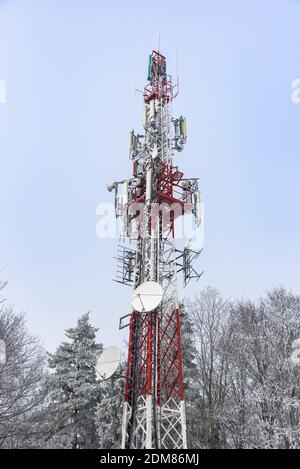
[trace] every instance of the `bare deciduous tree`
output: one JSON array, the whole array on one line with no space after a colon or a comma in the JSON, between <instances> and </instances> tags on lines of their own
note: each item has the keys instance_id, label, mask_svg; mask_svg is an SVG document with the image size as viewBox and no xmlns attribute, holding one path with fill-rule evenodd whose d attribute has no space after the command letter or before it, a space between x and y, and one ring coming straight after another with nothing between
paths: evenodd
<instances>
[{"instance_id":1,"label":"bare deciduous tree","mask_svg":"<svg viewBox=\"0 0 300 469\"><path fill-rule=\"evenodd\" d=\"M199 389L203 397L201 420L198 424L198 439L204 448L300 448L300 362L292 359L294 341L300 339L300 297L282 288L275 288L259 301L255 302L243 300L230 305L223 301L218 291L211 289L207 289L193 301L189 303L188 308L194 323L197 353L197 377Z\"/></svg>"},{"instance_id":2,"label":"bare deciduous tree","mask_svg":"<svg viewBox=\"0 0 300 469\"><path fill-rule=\"evenodd\" d=\"M195 300L191 302L187 302L187 310L193 321L196 350L197 375L203 403L203 410L202 421L203 427L200 432L202 441L200 446L207 448L219 448L223 446L222 415L227 386L228 363L227 354L227 334L226 325L229 313L229 304L223 300L219 291L213 288L207 288L197 296Z\"/></svg>"},{"instance_id":3,"label":"bare deciduous tree","mask_svg":"<svg viewBox=\"0 0 300 469\"><path fill-rule=\"evenodd\" d=\"M13 307L4 302L0 306L0 336L6 345L6 362L0 366L0 448L32 447L38 439L41 432L41 417L42 405L45 395L41 385L44 375L45 356L39 341L28 333L24 316L14 312Z\"/></svg>"}]
</instances>

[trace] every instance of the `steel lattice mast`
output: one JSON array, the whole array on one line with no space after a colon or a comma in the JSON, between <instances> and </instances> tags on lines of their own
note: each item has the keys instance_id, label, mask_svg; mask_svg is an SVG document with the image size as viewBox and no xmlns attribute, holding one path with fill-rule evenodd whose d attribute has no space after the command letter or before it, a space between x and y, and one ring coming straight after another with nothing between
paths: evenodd
<instances>
[{"instance_id":1,"label":"steel lattice mast","mask_svg":"<svg viewBox=\"0 0 300 469\"><path fill-rule=\"evenodd\" d=\"M143 125L144 135L137 135L132 131L130 137L130 158L133 162L133 178L109 185L109 190L116 189L116 215L123 218L123 236L135 241L136 249L120 245L118 253L118 282L133 286L133 297L139 286L161 285L163 293L162 301L152 311L143 306L138 312L133 306L130 314L121 318L121 328L125 317L130 317L127 372L122 427L122 448L187 448L182 356L180 332L180 314L177 287L177 271L183 271L185 284L192 278L201 277L192 266L192 260L200 254L187 247L182 251L176 249L174 239L174 224L177 218L188 213L194 213L196 224L200 224L200 196L197 179L184 179L183 175L173 163L174 152L182 150L186 139L186 121L183 117L172 119L172 102L178 91L166 69L166 59L160 52L154 51L149 57L148 82L144 90ZM123 195L119 195L119 185L123 187ZM143 297L138 296L143 305Z\"/></svg>"}]
</instances>

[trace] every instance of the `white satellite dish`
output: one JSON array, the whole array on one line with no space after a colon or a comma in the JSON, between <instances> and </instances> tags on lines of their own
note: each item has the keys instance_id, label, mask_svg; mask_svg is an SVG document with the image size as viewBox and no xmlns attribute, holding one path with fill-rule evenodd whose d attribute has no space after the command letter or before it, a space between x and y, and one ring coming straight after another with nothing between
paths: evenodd
<instances>
[{"instance_id":1,"label":"white satellite dish","mask_svg":"<svg viewBox=\"0 0 300 469\"><path fill-rule=\"evenodd\" d=\"M158 307L162 300L163 296L163 289L159 283L153 281L149 281L140 285L133 291L132 298L132 306L135 311L140 312L148 312L152 311Z\"/></svg>"},{"instance_id":2,"label":"white satellite dish","mask_svg":"<svg viewBox=\"0 0 300 469\"><path fill-rule=\"evenodd\" d=\"M6 362L6 345L4 340L2 339L0 339L0 365L4 365Z\"/></svg>"},{"instance_id":3,"label":"white satellite dish","mask_svg":"<svg viewBox=\"0 0 300 469\"><path fill-rule=\"evenodd\" d=\"M121 352L119 348L115 346L111 346L105 349L104 349L102 353L97 358L95 367L96 373L96 380L106 380L113 376L120 364L121 358Z\"/></svg>"}]
</instances>

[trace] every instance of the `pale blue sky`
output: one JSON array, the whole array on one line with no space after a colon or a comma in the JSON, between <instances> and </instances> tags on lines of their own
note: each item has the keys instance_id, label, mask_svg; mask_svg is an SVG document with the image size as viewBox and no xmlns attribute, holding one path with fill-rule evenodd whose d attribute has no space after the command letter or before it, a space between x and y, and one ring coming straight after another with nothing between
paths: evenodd
<instances>
[{"instance_id":1,"label":"pale blue sky","mask_svg":"<svg viewBox=\"0 0 300 469\"><path fill-rule=\"evenodd\" d=\"M186 149L176 160L187 176L200 176L205 211L205 246L202 262L205 274L201 281L188 288L184 294L190 295L209 284L219 287L227 297L259 296L268 288L282 283L299 292L300 231L299 202L300 141L299 136L300 106L291 102L291 82L300 76L300 2L295 0L211 0L163 1L29 0L0 0L0 79L6 80L7 104L0 104L0 199L1 203L0 262L3 277L10 280L7 294L19 310L26 310L31 330L42 338L47 348L51 350L63 339L63 329L73 325L79 315L91 309L93 323L101 329L101 338L106 345L123 343L123 335L118 330L118 317L129 312L130 290L112 282L116 241L96 239L96 205L111 198L104 187L107 180L124 178L130 175L130 163L128 159L128 134L132 127L140 129L141 99L132 92L135 83L140 88L145 84L147 56L156 45L157 31L161 33L161 49L168 57L168 72L175 71L175 50L178 50L181 91L174 105L174 112L188 117L189 138Z\"/></svg>"}]
</instances>

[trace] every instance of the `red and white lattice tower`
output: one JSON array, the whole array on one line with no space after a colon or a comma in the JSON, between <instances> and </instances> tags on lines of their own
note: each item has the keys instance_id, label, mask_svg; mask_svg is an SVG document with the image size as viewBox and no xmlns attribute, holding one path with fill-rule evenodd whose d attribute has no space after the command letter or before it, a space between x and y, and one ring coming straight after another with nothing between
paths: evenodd
<instances>
[{"instance_id":1,"label":"red and white lattice tower","mask_svg":"<svg viewBox=\"0 0 300 469\"><path fill-rule=\"evenodd\" d=\"M130 317L129 328L128 358L122 427L122 448L156 448L167 449L187 447L181 339L181 316L179 308L177 285L177 271L182 270L185 284L192 278L200 278L192 266L192 260L199 254L188 247L181 252L175 248L174 235L174 222L187 213L195 214L196 225L200 223L200 197L197 178L185 179L173 162L175 151L182 151L186 138L186 120L182 117L172 118L172 102L177 93L178 86L166 72L166 59L160 52L154 51L149 57L148 81L143 93L143 134L136 134L132 131L130 137L130 158L133 164L133 178L110 184L107 188L116 190L116 215L123 219L123 237L130 239L130 247L120 246L117 259L119 268L117 282L133 286L133 299L131 313L120 320L122 325L125 317ZM131 247L134 241L135 249ZM162 293L160 298L159 287Z\"/></svg>"}]
</instances>

